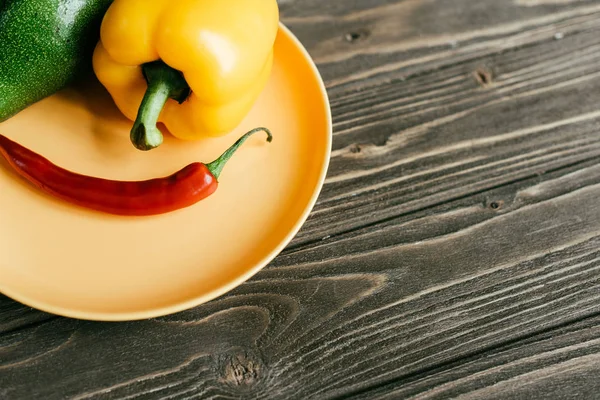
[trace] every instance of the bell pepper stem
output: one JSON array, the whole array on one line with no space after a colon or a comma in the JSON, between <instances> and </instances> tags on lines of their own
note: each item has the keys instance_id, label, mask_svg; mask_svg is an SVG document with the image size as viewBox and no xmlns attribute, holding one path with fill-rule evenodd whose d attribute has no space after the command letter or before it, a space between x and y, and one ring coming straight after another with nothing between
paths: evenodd
<instances>
[{"instance_id":1,"label":"bell pepper stem","mask_svg":"<svg viewBox=\"0 0 600 400\"><path fill-rule=\"evenodd\" d=\"M163 141L163 135L156 125L160 114L169 97L168 95L169 91L167 86L162 82L153 82L149 87L142 101L137 118L131 131L131 140L135 147L141 150L145 151L153 149L161 145Z\"/></svg>"},{"instance_id":2,"label":"bell pepper stem","mask_svg":"<svg viewBox=\"0 0 600 400\"><path fill-rule=\"evenodd\" d=\"M249 137L258 132L262 131L267 134L267 142L272 142L273 137L269 129L262 127L253 129L245 134L240 138L228 149L218 158L214 161L208 164L205 164L213 176L218 179L224 167L229 160L233 155Z\"/></svg>"},{"instance_id":3,"label":"bell pepper stem","mask_svg":"<svg viewBox=\"0 0 600 400\"><path fill-rule=\"evenodd\" d=\"M147 89L140 105L137 116L131 131L131 140L136 148L143 151L147 151L155 148L161 145L163 141L163 136L161 131L157 127L157 123L160 115L166 103L169 99L173 99L181 103L189 96L190 89L182 74L161 61L155 61L143 65L142 70L148 85Z\"/></svg>"}]
</instances>

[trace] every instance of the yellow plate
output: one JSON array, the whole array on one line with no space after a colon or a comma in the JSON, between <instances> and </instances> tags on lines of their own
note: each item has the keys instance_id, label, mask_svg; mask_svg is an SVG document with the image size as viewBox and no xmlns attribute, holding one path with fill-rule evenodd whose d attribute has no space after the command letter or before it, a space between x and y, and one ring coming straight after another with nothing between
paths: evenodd
<instances>
[{"instance_id":1,"label":"yellow plate","mask_svg":"<svg viewBox=\"0 0 600 400\"><path fill-rule=\"evenodd\" d=\"M268 85L250 114L236 131L225 137L190 143L166 137L164 145L146 154L134 149L127 138L131 123L118 112L107 93L95 81L83 88L65 90L32 106L0 125L0 132L48 158L56 164L79 173L120 180L143 179L167 175L194 161L210 162L245 132L257 126L266 126L272 130L275 139L268 145L263 133L256 134L238 151L222 173L218 190L214 195L190 208L161 216L137 218L116 217L79 208L44 195L16 176L3 161L0 165L0 292L24 304L52 313L75 318L112 321L142 319L174 313L209 301L242 283L271 261L297 233L316 201L325 177L331 149L331 116L325 88L317 70L305 49L282 24L276 43L274 69Z\"/></svg>"}]
</instances>

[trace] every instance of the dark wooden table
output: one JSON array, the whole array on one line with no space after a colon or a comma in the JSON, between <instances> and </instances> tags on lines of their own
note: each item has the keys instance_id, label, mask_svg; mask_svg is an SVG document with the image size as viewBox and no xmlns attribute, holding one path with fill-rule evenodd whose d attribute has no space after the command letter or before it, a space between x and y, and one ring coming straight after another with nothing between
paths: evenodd
<instances>
[{"instance_id":1,"label":"dark wooden table","mask_svg":"<svg viewBox=\"0 0 600 400\"><path fill-rule=\"evenodd\" d=\"M326 399L341 398L368 399L600 399L600 1L544 0L280 0L282 19L303 42L320 67L330 93L334 122L334 147L328 179L317 207L298 237L271 265L246 284L209 304L173 316L145 321L113 324L78 321L47 315L0 297L0 399Z\"/></svg>"}]
</instances>

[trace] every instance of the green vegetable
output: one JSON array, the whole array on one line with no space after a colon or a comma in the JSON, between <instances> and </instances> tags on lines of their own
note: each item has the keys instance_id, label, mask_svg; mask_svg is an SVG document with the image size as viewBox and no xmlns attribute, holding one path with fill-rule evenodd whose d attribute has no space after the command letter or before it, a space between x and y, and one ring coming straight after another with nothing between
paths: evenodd
<instances>
[{"instance_id":1,"label":"green vegetable","mask_svg":"<svg viewBox=\"0 0 600 400\"><path fill-rule=\"evenodd\" d=\"M0 0L0 123L40 100L55 93L91 71L91 60L94 48L98 40L102 19L112 0Z\"/></svg>"}]
</instances>

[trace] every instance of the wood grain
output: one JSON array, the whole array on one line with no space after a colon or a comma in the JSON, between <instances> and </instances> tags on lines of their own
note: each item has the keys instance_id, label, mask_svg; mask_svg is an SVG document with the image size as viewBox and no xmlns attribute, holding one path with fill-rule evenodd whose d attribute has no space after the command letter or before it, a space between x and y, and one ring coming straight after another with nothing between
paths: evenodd
<instances>
[{"instance_id":1,"label":"wood grain","mask_svg":"<svg viewBox=\"0 0 600 400\"><path fill-rule=\"evenodd\" d=\"M12 301L0 294L0 335L26 326L35 324L53 318L53 316L49 314L43 313L29 307L26 307L18 303Z\"/></svg>"},{"instance_id":2,"label":"wood grain","mask_svg":"<svg viewBox=\"0 0 600 400\"><path fill-rule=\"evenodd\" d=\"M366 95L352 96L347 100L334 100L332 105L336 119L335 148L327 187L315 212L293 245L311 243L325 236L339 233L473 193L598 155L598 136L594 134L594 126L598 116L594 99L598 90L597 84L600 71L597 32L599 19L594 16L594 29L571 36L559 29L566 36L561 40L555 40L549 31L536 47L516 47L506 54L503 48L499 53L419 75L405 81L399 80L379 84L376 90L367 90ZM476 79L477 71L490 74L490 82L483 87ZM564 124L580 128L564 130ZM556 145L543 146L542 141ZM573 22L573 26L581 28L581 24Z\"/></svg>"},{"instance_id":3,"label":"wood grain","mask_svg":"<svg viewBox=\"0 0 600 400\"><path fill-rule=\"evenodd\" d=\"M309 221L291 245L268 267L249 282L209 304L165 318L116 325L57 318L0 298L0 399L151 399L228 398L261 399L406 398L593 399L600 391L598 380L600 353L600 149L600 84L600 3L596 1L499 0L355 0L349 1L281 0L282 19L298 35L319 64L330 93L335 125L334 150L325 189Z\"/></svg>"},{"instance_id":4,"label":"wood grain","mask_svg":"<svg viewBox=\"0 0 600 400\"><path fill-rule=\"evenodd\" d=\"M522 340L517 340L430 371L412 376L403 381L401 385L396 382L350 397L356 399L386 399L417 397L423 399L475 399L488 398L501 399L558 398L562 399L595 398L600 391L598 380L600 353L600 318L596 316L573 324L545 331Z\"/></svg>"}]
</instances>

